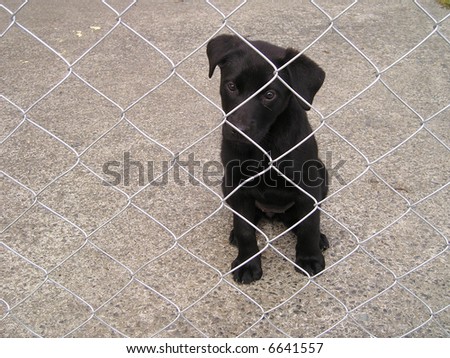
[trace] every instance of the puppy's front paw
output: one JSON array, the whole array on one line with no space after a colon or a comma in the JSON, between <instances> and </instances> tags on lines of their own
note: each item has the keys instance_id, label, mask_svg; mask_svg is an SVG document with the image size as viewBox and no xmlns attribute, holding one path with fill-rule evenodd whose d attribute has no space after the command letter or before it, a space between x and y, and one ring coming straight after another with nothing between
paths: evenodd
<instances>
[{"instance_id":1,"label":"puppy's front paw","mask_svg":"<svg viewBox=\"0 0 450 358\"><path fill-rule=\"evenodd\" d=\"M324 270L325 266L325 261L323 256L321 252L316 255L312 256L297 256L295 263L300 267L301 267L304 271L301 270L297 267L295 269L299 272L304 273L305 275L305 270L310 276L313 276L320 272Z\"/></svg>"},{"instance_id":2,"label":"puppy's front paw","mask_svg":"<svg viewBox=\"0 0 450 358\"><path fill-rule=\"evenodd\" d=\"M233 277L236 282L241 283L248 284L254 281L258 280L262 277L262 273L261 260L260 256L256 257L237 269L233 273ZM240 259L239 256L232 262L232 269L233 269L241 264L247 260Z\"/></svg>"}]
</instances>

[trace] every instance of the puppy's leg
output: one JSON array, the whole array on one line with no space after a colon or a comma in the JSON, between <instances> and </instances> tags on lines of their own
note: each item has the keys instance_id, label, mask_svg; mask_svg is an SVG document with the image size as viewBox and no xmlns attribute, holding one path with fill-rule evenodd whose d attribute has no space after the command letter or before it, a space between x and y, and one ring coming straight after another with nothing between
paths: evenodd
<instances>
[{"instance_id":1,"label":"puppy's leg","mask_svg":"<svg viewBox=\"0 0 450 358\"><path fill-rule=\"evenodd\" d=\"M234 214L234 226L230 236L230 242L238 246L238 255L232 264L232 269L237 267L259 252L259 249L256 241L255 228L249 223L238 215ZM233 277L236 282L247 284L260 279L262 275L261 260L260 254L258 255L251 260L235 270L233 273ZM257 218L257 211L253 201L249 200L240 201L240 204L235 206L235 210L241 215L250 221L251 223L256 224Z\"/></svg>"},{"instance_id":2,"label":"puppy's leg","mask_svg":"<svg viewBox=\"0 0 450 358\"><path fill-rule=\"evenodd\" d=\"M237 239L236 238L234 234L234 229L232 229L229 236L229 240L230 244L237 247L238 245ZM256 212L255 219L252 223L256 226L260 220L264 215L263 215L262 211L256 208Z\"/></svg>"},{"instance_id":3,"label":"puppy's leg","mask_svg":"<svg viewBox=\"0 0 450 358\"><path fill-rule=\"evenodd\" d=\"M284 214L283 221L287 227L291 227L296 225L292 230L297 237L296 252L296 264L312 276L322 271L325 267L325 262L322 250L326 249L329 245L326 236L320 233L320 211L317 210L297 225L296 224L314 208L309 204L306 210L297 204ZM303 273L304 272L296 268L296 270Z\"/></svg>"},{"instance_id":4,"label":"puppy's leg","mask_svg":"<svg viewBox=\"0 0 450 358\"><path fill-rule=\"evenodd\" d=\"M322 233L320 233L320 241L319 245L321 250L324 251L330 247L330 245L328 239L326 235Z\"/></svg>"}]
</instances>

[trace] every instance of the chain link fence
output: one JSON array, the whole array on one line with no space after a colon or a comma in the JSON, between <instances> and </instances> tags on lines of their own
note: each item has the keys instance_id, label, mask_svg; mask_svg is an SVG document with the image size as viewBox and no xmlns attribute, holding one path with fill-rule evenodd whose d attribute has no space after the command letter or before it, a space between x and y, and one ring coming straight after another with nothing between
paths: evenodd
<instances>
[{"instance_id":1,"label":"chain link fence","mask_svg":"<svg viewBox=\"0 0 450 358\"><path fill-rule=\"evenodd\" d=\"M450 10L431 0L381 2L361 1L119 1L28 1L4 0L0 8L2 72L1 116L2 120L1 337L446 337L450 336L449 253L449 207ZM258 227L264 268L264 278L250 285L238 285L231 279L230 264L237 250L228 244L232 212L222 199L219 151L221 128L225 119L218 95L218 75L209 80L205 44L218 33L232 33L296 48L323 66L328 76L309 114L324 162L332 173L330 193L322 206L322 229L332 245L325 255L327 268L320 276L309 278L294 272L294 238L278 222L264 221Z\"/></svg>"}]
</instances>

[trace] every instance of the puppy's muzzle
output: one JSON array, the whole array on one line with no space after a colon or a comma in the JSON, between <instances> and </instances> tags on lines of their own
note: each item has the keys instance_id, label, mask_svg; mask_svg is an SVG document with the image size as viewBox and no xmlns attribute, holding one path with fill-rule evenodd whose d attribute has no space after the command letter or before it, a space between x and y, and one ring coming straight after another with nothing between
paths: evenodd
<instances>
[{"instance_id":1,"label":"puppy's muzzle","mask_svg":"<svg viewBox=\"0 0 450 358\"><path fill-rule=\"evenodd\" d=\"M251 130L254 125L254 120L242 120L235 116L229 116L223 127L223 135L224 139L228 140L244 142L248 141L246 137L241 134L241 132L250 137ZM232 125L228 124L231 123Z\"/></svg>"}]
</instances>

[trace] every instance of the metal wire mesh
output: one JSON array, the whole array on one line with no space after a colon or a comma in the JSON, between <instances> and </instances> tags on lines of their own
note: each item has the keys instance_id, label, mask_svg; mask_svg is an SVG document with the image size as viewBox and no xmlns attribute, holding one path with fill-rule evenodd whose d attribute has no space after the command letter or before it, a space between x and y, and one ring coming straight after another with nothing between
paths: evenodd
<instances>
[{"instance_id":1,"label":"metal wire mesh","mask_svg":"<svg viewBox=\"0 0 450 358\"><path fill-rule=\"evenodd\" d=\"M102 1L98 2L7 1L0 7L2 19L2 175L2 336L254 337L450 336L448 239L449 129L449 11L430 1L388 2L374 9L366 1L281 1L273 3L203 1L149 2ZM294 272L292 235L274 222L263 222L258 231L265 272L263 279L247 287L233 282L229 265L235 253L227 244L232 209L226 205L220 192L219 132L227 117L220 107L217 78L207 81L206 42L223 32L263 39L302 50L325 68L328 77L309 116L324 160L332 172L331 194L322 203L323 230L330 237L331 247L326 255L327 268L319 277L304 277ZM106 184L116 172L117 185Z\"/></svg>"}]
</instances>

